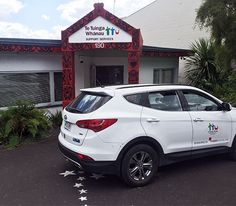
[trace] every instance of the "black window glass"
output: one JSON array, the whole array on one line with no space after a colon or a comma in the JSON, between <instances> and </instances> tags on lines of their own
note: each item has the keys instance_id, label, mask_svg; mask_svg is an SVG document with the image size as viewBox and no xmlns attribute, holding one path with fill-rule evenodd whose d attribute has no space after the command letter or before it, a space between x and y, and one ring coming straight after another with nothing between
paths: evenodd
<instances>
[{"instance_id":1,"label":"black window glass","mask_svg":"<svg viewBox=\"0 0 236 206\"><path fill-rule=\"evenodd\" d=\"M62 101L62 73L60 72L55 72L54 75L54 87L55 97L55 101Z\"/></svg>"},{"instance_id":2,"label":"black window glass","mask_svg":"<svg viewBox=\"0 0 236 206\"><path fill-rule=\"evenodd\" d=\"M142 96L142 94L133 94L131 95L126 95L125 98L128 102L133 103L139 105L143 105L142 100L141 102Z\"/></svg>"},{"instance_id":3,"label":"black window glass","mask_svg":"<svg viewBox=\"0 0 236 206\"><path fill-rule=\"evenodd\" d=\"M155 92L149 93L148 98L149 104L151 108L159 110L170 111L181 111L182 109L178 96L175 91L158 91L160 92Z\"/></svg>"},{"instance_id":4,"label":"black window glass","mask_svg":"<svg viewBox=\"0 0 236 206\"><path fill-rule=\"evenodd\" d=\"M94 93L88 93L82 92L66 109L67 111L77 113L88 113L92 112L96 110L102 106L108 101L112 98L110 96L102 95Z\"/></svg>"},{"instance_id":5,"label":"black window glass","mask_svg":"<svg viewBox=\"0 0 236 206\"><path fill-rule=\"evenodd\" d=\"M49 77L49 73L0 73L0 107L4 107L8 106L15 105L16 101L19 100L25 100L33 102L34 104L41 103L46 103L50 102L50 94Z\"/></svg>"},{"instance_id":6,"label":"black window glass","mask_svg":"<svg viewBox=\"0 0 236 206\"><path fill-rule=\"evenodd\" d=\"M184 91L183 93L187 101L188 105L190 111L218 111L220 109L217 103L216 103L212 100L204 95L200 95L200 94L189 91Z\"/></svg>"}]
</instances>

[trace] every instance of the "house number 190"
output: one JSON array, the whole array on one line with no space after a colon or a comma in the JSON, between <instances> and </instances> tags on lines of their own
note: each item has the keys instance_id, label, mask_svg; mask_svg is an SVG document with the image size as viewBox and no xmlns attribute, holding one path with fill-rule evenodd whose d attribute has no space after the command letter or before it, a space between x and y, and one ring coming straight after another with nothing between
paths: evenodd
<instances>
[{"instance_id":1,"label":"house number 190","mask_svg":"<svg viewBox=\"0 0 236 206\"><path fill-rule=\"evenodd\" d=\"M95 48L104 48L104 43L95 43Z\"/></svg>"}]
</instances>

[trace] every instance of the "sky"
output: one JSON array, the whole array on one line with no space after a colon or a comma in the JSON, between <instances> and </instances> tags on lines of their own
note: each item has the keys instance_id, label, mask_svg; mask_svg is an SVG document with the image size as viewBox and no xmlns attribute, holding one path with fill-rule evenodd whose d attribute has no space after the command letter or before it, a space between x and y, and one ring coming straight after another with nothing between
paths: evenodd
<instances>
[{"instance_id":1,"label":"sky","mask_svg":"<svg viewBox=\"0 0 236 206\"><path fill-rule=\"evenodd\" d=\"M155 0L84 0L44 0L46 1L38 0L0 0L0 38L22 38L45 39L60 39L61 31L65 29L77 21L81 18L88 13L94 9L93 4L99 2L104 2L104 8L118 17L121 18L129 15L144 7Z\"/></svg>"}]
</instances>

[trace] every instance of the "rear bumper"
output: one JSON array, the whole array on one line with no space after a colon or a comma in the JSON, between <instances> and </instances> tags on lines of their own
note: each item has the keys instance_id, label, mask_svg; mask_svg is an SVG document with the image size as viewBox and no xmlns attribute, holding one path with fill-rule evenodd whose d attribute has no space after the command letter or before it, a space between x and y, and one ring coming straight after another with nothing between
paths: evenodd
<instances>
[{"instance_id":1,"label":"rear bumper","mask_svg":"<svg viewBox=\"0 0 236 206\"><path fill-rule=\"evenodd\" d=\"M93 173L111 174L118 175L119 177L120 173L120 169L119 171L120 166L118 162L116 161L92 161L82 160L77 157L77 153L69 149L64 146L59 142L58 141L58 146L63 155L69 160L74 163L82 167L82 169L88 172Z\"/></svg>"}]
</instances>

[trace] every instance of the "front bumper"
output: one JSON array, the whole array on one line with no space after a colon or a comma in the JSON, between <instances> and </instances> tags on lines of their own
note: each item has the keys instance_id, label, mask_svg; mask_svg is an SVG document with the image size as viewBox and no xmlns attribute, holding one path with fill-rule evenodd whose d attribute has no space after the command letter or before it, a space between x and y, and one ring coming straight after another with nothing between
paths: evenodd
<instances>
[{"instance_id":1,"label":"front bumper","mask_svg":"<svg viewBox=\"0 0 236 206\"><path fill-rule=\"evenodd\" d=\"M63 155L69 160L74 163L78 165L84 170L87 172L93 173L112 174L120 176L120 166L119 162L115 161L103 161L83 160L78 158L77 153L69 149L64 146L59 142L58 141L58 146Z\"/></svg>"}]
</instances>

